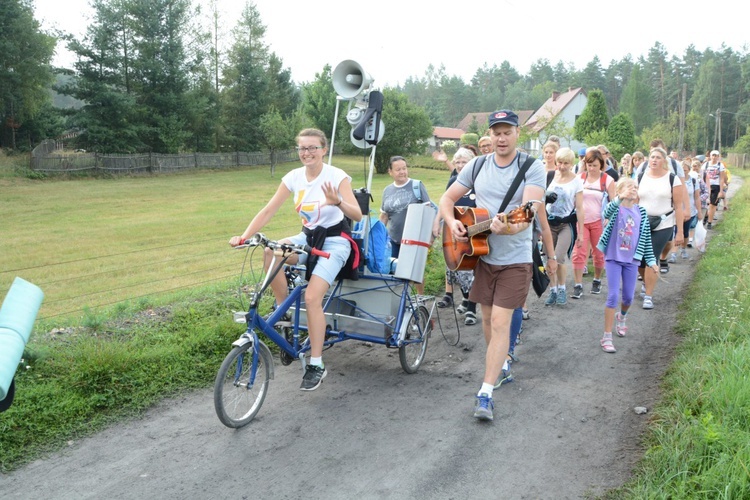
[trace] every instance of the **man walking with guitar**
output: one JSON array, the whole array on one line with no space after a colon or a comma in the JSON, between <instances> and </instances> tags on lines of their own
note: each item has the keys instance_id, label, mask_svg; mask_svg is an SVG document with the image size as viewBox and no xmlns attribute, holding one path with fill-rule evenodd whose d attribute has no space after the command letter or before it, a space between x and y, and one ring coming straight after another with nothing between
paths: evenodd
<instances>
[{"instance_id":1,"label":"man walking with guitar","mask_svg":"<svg viewBox=\"0 0 750 500\"><path fill-rule=\"evenodd\" d=\"M493 420L493 391L509 349L510 324L513 310L524 305L532 276L532 230L531 223L545 193L546 173L542 162L516 150L520 133L517 115L513 111L501 110L489 115L489 126L493 153L477 157L464 168L440 200L440 213L445 222L444 252L447 265L468 266L475 262L475 280L469 299L481 305L482 325L487 347L483 384L477 394L474 418L485 421ZM456 202L471 188L475 191L477 209L454 209ZM555 272L553 261L549 272Z\"/></svg>"}]
</instances>

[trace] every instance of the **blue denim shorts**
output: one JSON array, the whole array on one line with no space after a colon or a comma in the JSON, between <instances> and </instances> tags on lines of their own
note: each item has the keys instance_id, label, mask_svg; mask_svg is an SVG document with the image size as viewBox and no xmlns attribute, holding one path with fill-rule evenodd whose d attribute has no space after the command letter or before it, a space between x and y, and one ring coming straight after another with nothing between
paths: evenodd
<instances>
[{"instance_id":1,"label":"blue denim shorts","mask_svg":"<svg viewBox=\"0 0 750 500\"><path fill-rule=\"evenodd\" d=\"M325 240L322 250L331 254L329 258L318 258L318 259L312 274L318 276L326 281L329 285L333 283L336 277L345 264L351 251L351 245L348 239L338 236L329 236ZM291 242L292 244L303 245L307 243L307 238L304 232L282 240ZM303 254L299 256L299 264L305 264L307 260L307 255Z\"/></svg>"}]
</instances>

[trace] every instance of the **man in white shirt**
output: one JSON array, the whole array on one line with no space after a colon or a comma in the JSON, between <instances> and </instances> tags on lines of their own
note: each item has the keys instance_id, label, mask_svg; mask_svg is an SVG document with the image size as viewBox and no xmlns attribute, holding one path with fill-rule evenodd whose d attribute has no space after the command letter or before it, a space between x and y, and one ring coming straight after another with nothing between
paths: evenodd
<instances>
[{"instance_id":1,"label":"man in white shirt","mask_svg":"<svg viewBox=\"0 0 750 500\"><path fill-rule=\"evenodd\" d=\"M708 211L708 221L706 225L706 229L711 229L719 199L724 199L726 190L726 169L721 160L721 156L719 150L712 150L708 159L702 166L702 175L705 183L709 186L710 192Z\"/></svg>"}]
</instances>

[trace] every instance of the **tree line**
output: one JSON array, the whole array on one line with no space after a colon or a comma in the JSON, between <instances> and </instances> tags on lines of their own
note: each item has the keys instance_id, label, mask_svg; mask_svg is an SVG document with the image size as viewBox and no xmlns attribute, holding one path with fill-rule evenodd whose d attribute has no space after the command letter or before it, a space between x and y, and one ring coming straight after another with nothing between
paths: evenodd
<instances>
[{"instance_id":1,"label":"tree line","mask_svg":"<svg viewBox=\"0 0 750 500\"><path fill-rule=\"evenodd\" d=\"M750 122L750 58L747 51L739 52L723 45L720 50L706 49L702 52L690 45L681 56L669 55L661 42L656 42L646 55L635 59L629 54L604 66L596 55L581 71L560 61L553 66L548 59L539 59L532 64L528 74L522 75L506 61L479 68L468 83L456 76L447 75L444 67L428 66L424 76L408 78L401 88L410 101L425 108L433 124L454 127L467 113L492 111L501 107L518 110L538 110L554 92L581 87L591 97L592 91L600 91L604 106L598 113L603 113L606 127L610 120L622 113L632 123L638 146L648 144L651 137L660 136L672 147L688 151L702 152L718 145L748 147L747 133ZM720 129L716 128L717 112L720 117Z\"/></svg>"},{"instance_id":2,"label":"tree line","mask_svg":"<svg viewBox=\"0 0 750 500\"><path fill-rule=\"evenodd\" d=\"M30 0L0 0L0 45L6 63L0 67L0 96L2 100L0 147L27 150L40 141L68 130L78 130L75 147L103 153L153 152L157 153L279 150L293 145L294 134L303 127L314 126L331 133L337 99L331 81L331 66L324 66L312 82L294 83L290 71L264 40L266 28L254 3L246 3L238 20L222 20L217 0L213 0L204 13L189 0L92 0L93 16L83 37L44 32L34 17ZM613 137L631 136L636 147L659 135L673 148L701 152L717 145L750 149L747 126L750 121L750 60L747 53L723 46L719 51L689 47L681 57L670 56L659 42L647 54L635 60L629 55L604 67L596 56L581 70L558 61L554 66L544 58L535 62L524 76L505 61L479 68L469 82L429 65L424 76L411 76L401 86L383 89L386 132L375 161L379 171L385 170L390 154L419 154L434 125L455 127L466 114L502 108L536 110L555 92L582 86L593 103L586 138L610 137L595 128L617 124ZM56 43L64 43L77 57L73 68L64 71L50 66ZM56 91L81 101L82 107L64 110L53 108L48 90L54 86ZM353 150L343 108L337 126L336 144ZM66 77L55 86L55 75L63 71ZM231 25L231 33L224 40L222 28ZM481 133L484 124L476 124L474 132Z\"/></svg>"}]
</instances>

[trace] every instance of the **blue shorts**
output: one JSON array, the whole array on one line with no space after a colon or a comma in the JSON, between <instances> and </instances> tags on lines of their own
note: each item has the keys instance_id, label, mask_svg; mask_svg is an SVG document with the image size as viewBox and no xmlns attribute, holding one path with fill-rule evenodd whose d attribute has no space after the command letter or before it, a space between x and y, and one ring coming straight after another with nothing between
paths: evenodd
<instances>
[{"instance_id":1,"label":"blue shorts","mask_svg":"<svg viewBox=\"0 0 750 500\"><path fill-rule=\"evenodd\" d=\"M329 236L325 240L322 250L331 254L328 259L321 257L318 259L312 274L318 276L326 281L329 285L333 283L340 271L347 262L351 249L351 244L346 238L339 236ZM307 236L302 232L294 236L287 238L281 241L288 241L293 244L302 245L307 244ZM305 264L307 260L307 254L301 254L299 257L299 264Z\"/></svg>"}]
</instances>

